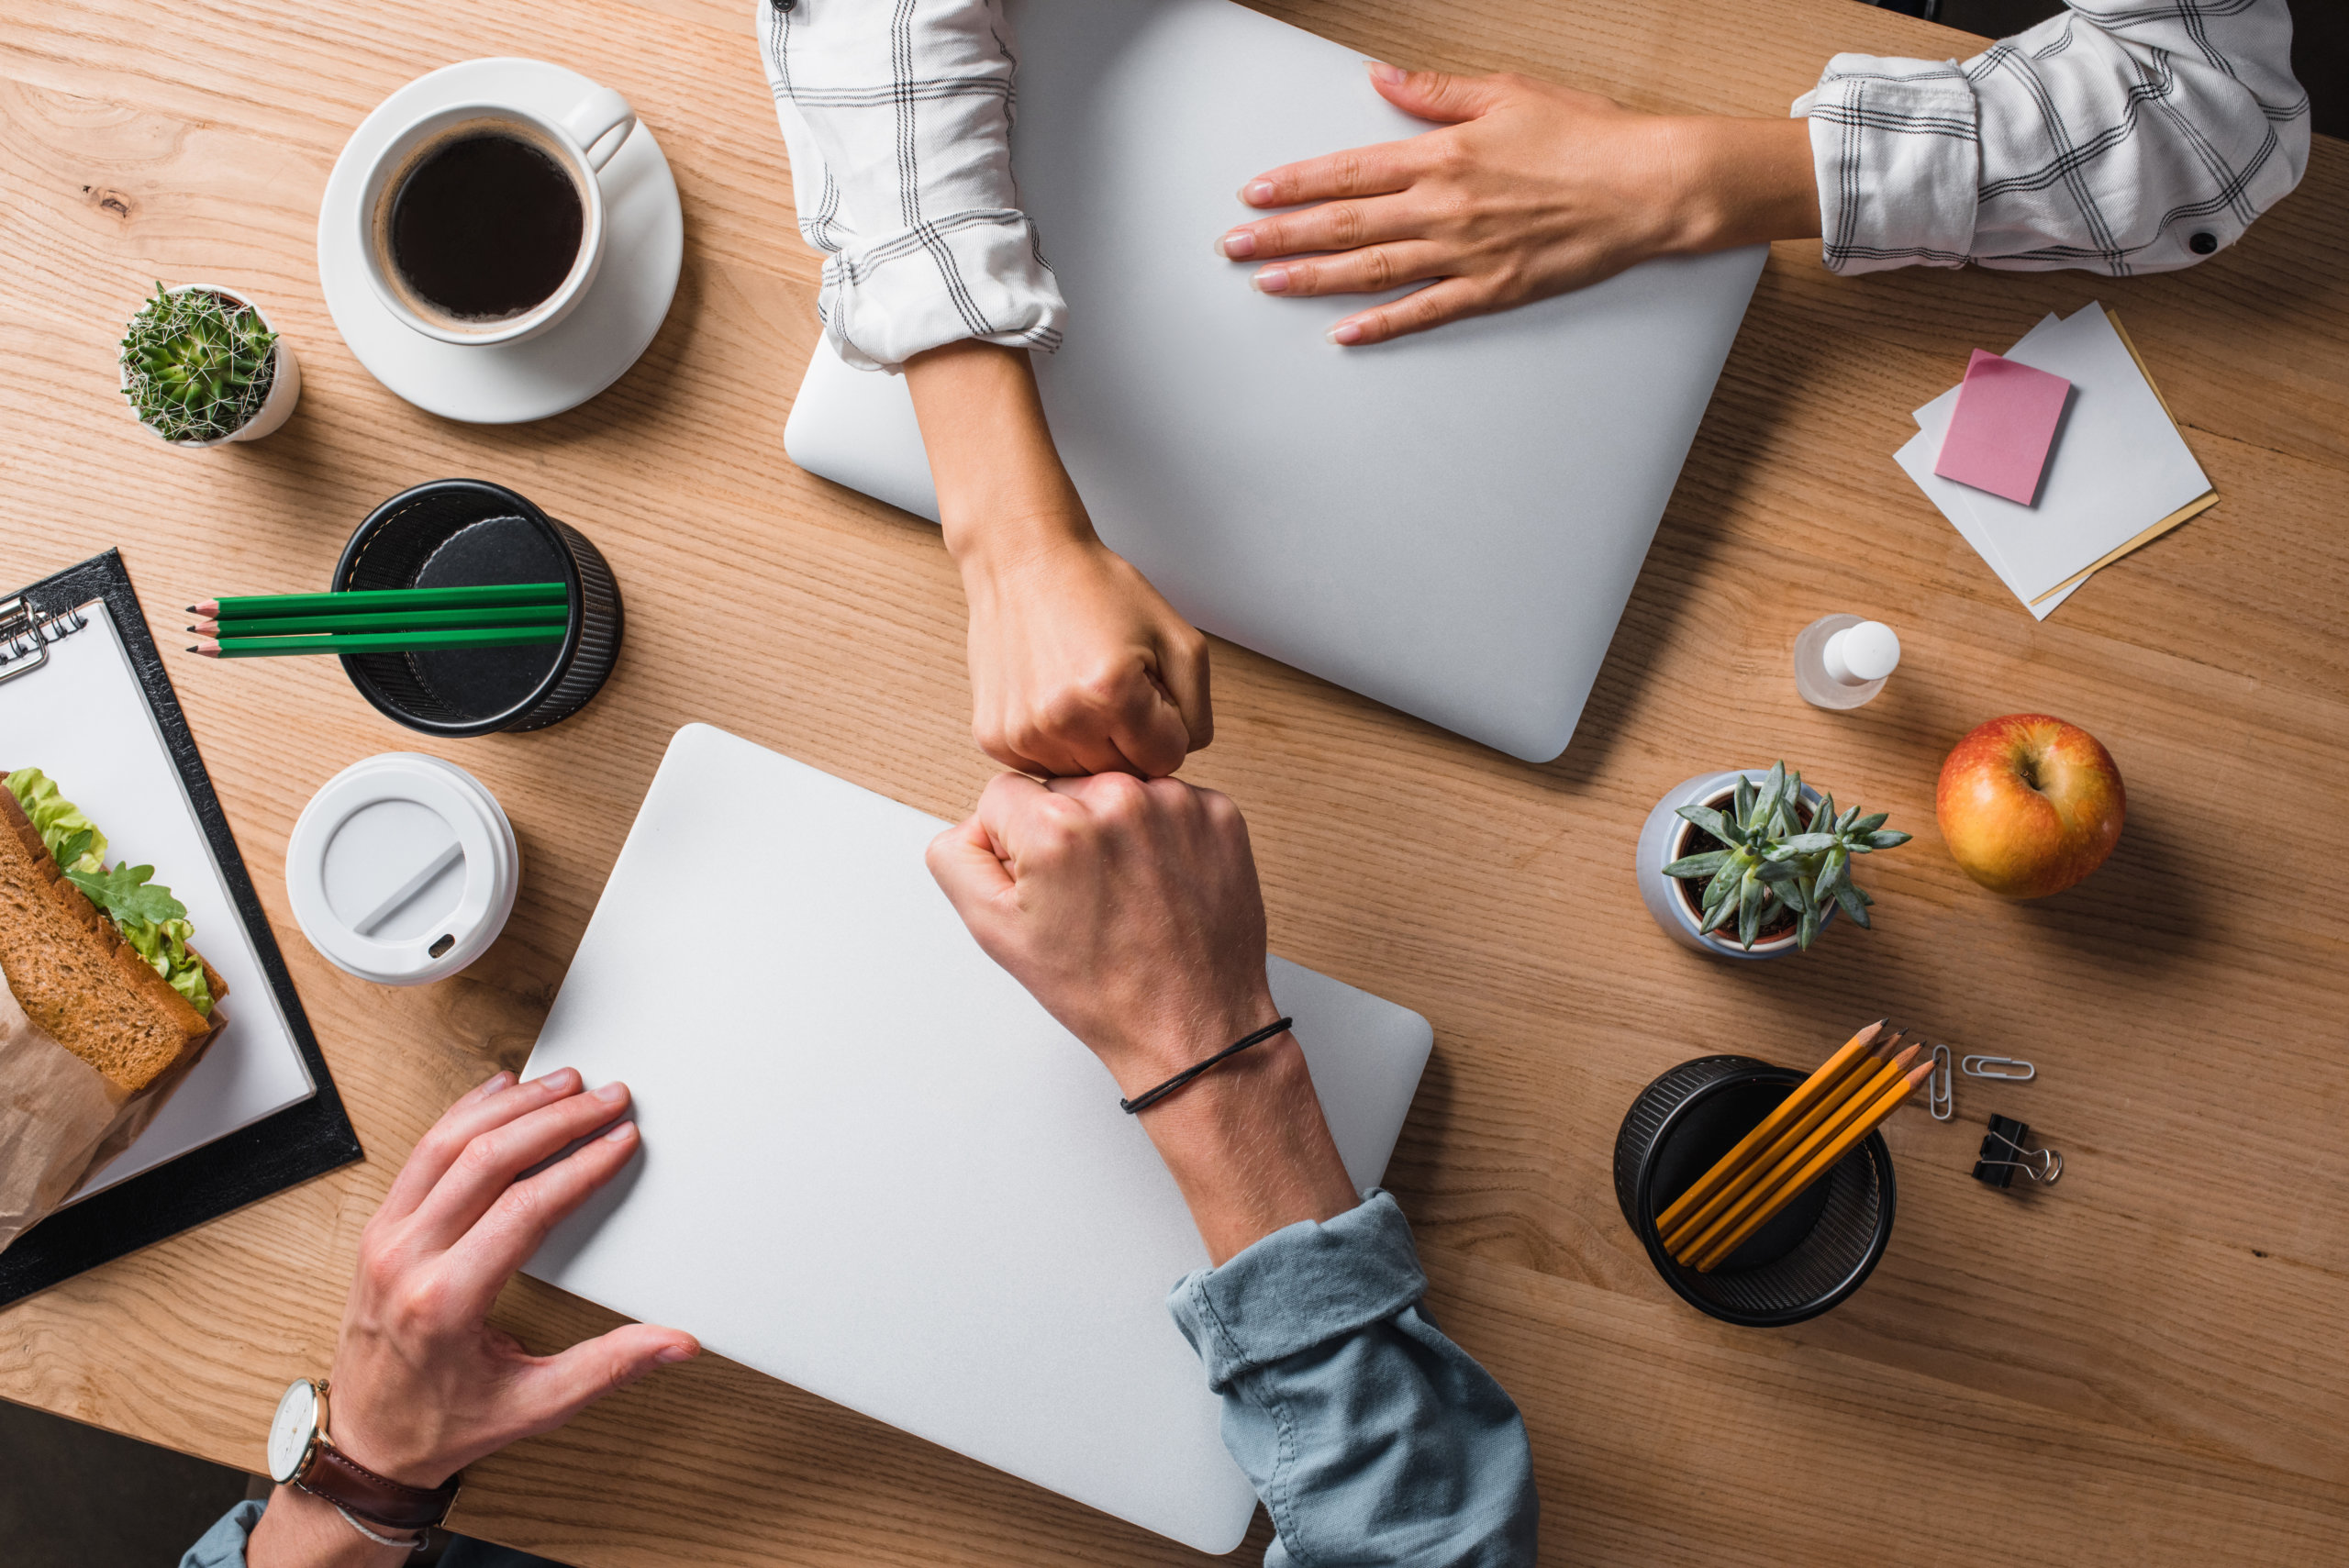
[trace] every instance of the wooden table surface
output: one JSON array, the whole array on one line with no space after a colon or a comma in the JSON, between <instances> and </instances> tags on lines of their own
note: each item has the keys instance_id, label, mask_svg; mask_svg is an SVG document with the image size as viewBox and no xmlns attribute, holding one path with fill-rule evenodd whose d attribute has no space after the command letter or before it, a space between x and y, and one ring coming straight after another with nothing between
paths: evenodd
<instances>
[{"instance_id":1,"label":"wooden table surface","mask_svg":"<svg viewBox=\"0 0 2349 1568\"><path fill-rule=\"evenodd\" d=\"M1525 1409L1540 1473L1545 1563L2310 1562L2336 1559L2349 1511L2349 1091L2332 837L2349 813L2349 149L2321 138L2304 186L2233 250L2190 272L2145 279L1924 270L1839 281L1800 243L1774 254L1572 748L1553 764L1527 766L1225 644L1215 648L1219 740L1185 774L1233 793L1252 817L1277 951L1425 1013L1438 1044L1390 1175L1422 1243L1437 1315ZM350 762L420 742L368 709L328 661L171 664L181 697L370 1158L0 1313L0 1395L250 1470L278 1390L327 1366L358 1231L416 1138L462 1088L524 1058L670 733L704 719L940 815L960 815L992 771L969 741L958 584L932 528L796 471L779 432L813 341L818 261L795 235L785 153L754 55L751 0L17 2L0 23L1 581L9 585L119 545L164 643L206 593L320 586L355 521L402 486L453 473L508 483L594 538L625 584L629 638L611 684L582 716L543 733L430 746L482 775L512 813L529 869L507 935L462 977L413 991L371 987L319 960L287 914L281 855L298 808ZM552 58L622 90L658 132L681 185L689 245L667 326L628 377L575 412L518 428L458 426L406 406L361 370L328 321L315 269L314 217L337 150L372 106L427 68L495 53ZM706 1359L474 1468L455 1524L576 1563L1171 1564L1195 1554L734 1365ZM2043 1068L2023 1089L1961 1084L1956 1123L1896 1118L1899 1222L1874 1278L1832 1314L1777 1333L1721 1326L1668 1295L1619 1217L1609 1172L1615 1128L1637 1089L1675 1061L1729 1048L1807 1066L1858 1022L1887 1014ZM1955 381L1967 352L2096 298L2121 311L2222 500L2035 625L1892 463L1915 406ZM1778 114L1837 49L1962 57L1976 40L1839 0L1285 0L1265 9L1387 60L1538 72L1648 106ZM1918 838L1871 864L1878 925L1774 966L1713 962L1667 943L1634 892L1633 834L1657 795L1692 773L1781 757ZM2112 861L2076 892L2020 906L1980 894L1944 854L1931 813L1939 759L1973 723L2016 709L2058 713L2103 739L2127 776L2131 818ZM306 386L294 422L256 446L186 455L147 438L114 393L113 341L155 278L247 288L298 346ZM1848 715L1804 706L1788 674L1795 630L1843 608L1888 619L1908 652L1882 700ZM2055 1190L2008 1196L1965 1176L1990 1109L2022 1117L2069 1161ZM604 1310L522 1281L497 1317L541 1349L607 1328Z\"/></svg>"}]
</instances>

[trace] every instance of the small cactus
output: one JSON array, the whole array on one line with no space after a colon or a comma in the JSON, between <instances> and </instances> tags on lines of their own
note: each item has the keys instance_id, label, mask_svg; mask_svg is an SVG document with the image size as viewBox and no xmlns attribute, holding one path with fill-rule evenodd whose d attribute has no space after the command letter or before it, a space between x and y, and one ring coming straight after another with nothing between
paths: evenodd
<instances>
[{"instance_id":1,"label":"small cactus","mask_svg":"<svg viewBox=\"0 0 2349 1568\"><path fill-rule=\"evenodd\" d=\"M266 328L252 307L204 288L169 294L161 284L131 319L120 350L125 395L143 423L168 440L212 441L233 434L257 416L273 384L276 335Z\"/></svg>"},{"instance_id":2,"label":"small cactus","mask_svg":"<svg viewBox=\"0 0 2349 1568\"><path fill-rule=\"evenodd\" d=\"M1801 817L1802 780L1780 761L1759 787L1741 774L1728 811L1702 806L1678 807L1678 815L1725 847L1675 860L1662 870L1664 876L1702 882L1700 932L1711 933L1735 920L1740 945L1750 951L1758 932L1783 908L1797 915L1798 946L1807 951L1831 909L1840 906L1859 927L1868 928L1870 896L1852 884L1851 858L1908 842L1911 835L1882 828L1887 814L1862 815L1857 806L1837 816L1832 795L1822 795L1806 823Z\"/></svg>"}]
</instances>

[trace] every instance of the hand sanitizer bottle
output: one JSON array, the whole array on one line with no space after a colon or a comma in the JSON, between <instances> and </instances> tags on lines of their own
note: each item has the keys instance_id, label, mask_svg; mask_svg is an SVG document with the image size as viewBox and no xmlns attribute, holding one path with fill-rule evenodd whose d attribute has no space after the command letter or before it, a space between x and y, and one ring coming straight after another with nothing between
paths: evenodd
<instances>
[{"instance_id":1,"label":"hand sanitizer bottle","mask_svg":"<svg viewBox=\"0 0 2349 1568\"><path fill-rule=\"evenodd\" d=\"M1798 694L1812 705L1830 709L1854 709L1876 698L1901 656L1898 637L1887 625L1849 614L1832 614L1814 621L1798 634L1795 646L1795 676Z\"/></svg>"}]
</instances>

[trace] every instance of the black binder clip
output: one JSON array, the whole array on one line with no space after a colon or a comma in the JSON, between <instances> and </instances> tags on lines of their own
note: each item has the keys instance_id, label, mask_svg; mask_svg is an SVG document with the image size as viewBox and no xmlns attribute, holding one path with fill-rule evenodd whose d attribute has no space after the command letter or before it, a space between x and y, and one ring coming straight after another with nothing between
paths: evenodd
<instances>
[{"instance_id":1,"label":"black binder clip","mask_svg":"<svg viewBox=\"0 0 2349 1568\"><path fill-rule=\"evenodd\" d=\"M2030 1147L2030 1128L2021 1122L1994 1114L1988 1118L1988 1131L1981 1144L1972 1176L1987 1184L2002 1189L2009 1189L2014 1173L2019 1171L2032 1183L2041 1186L2053 1185L2063 1173L2062 1154L2051 1149Z\"/></svg>"}]
</instances>

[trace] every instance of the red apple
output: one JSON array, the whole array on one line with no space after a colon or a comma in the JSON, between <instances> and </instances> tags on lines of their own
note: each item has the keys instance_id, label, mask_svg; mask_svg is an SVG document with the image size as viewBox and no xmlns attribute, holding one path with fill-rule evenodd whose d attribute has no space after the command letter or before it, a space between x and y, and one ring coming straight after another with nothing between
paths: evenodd
<instances>
[{"instance_id":1,"label":"red apple","mask_svg":"<svg viewBox=\"0 0 2349 1568\"><path fill-rule=\"evenodd\" d=\"M2121 833L2126 802L2121 779L2110 752L2084 729L2049 716L2024 713L1993 719L1970 731L1947 756L1938 779L1936 811L1940 830L1954 860L1977 884L2004 897L2031 898L2051 895L2077 884L2105 861Z\"/></svg>"}]
</instances>

